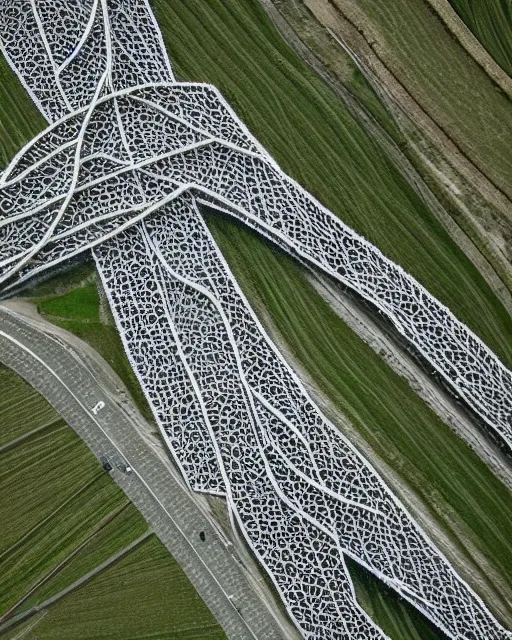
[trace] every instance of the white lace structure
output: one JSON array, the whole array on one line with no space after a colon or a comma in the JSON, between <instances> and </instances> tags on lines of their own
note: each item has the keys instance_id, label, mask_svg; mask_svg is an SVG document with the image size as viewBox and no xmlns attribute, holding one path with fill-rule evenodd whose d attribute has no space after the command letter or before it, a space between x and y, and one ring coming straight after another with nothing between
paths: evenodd
<instances>
[{"instance_id":1,"label":"white lace structure","mask_svg":"<svg viewBox=\"0 0 512 640\"><path fill-rule=\"evenodd\" d=\"M343 556L349 556L381 578L454 639L501 640L512 637L491 615L479 597L460 579L365 460L322 415L264 331L239 288L203 220L198 205L204 203L238 218L300 259L323 270L377 306L486 423L506 440L512 437L512 376L483 343L405 272L345 225L286 175L246 129L216 89L208 85L175 82L155 19L144 0L0 0L0 33L4 54L51 125L16 156L0 178L0 278L6 290L78 253L92 250L127 353L170 449L192 489L225 496L241 531L276 585L292 618L306 638L365 640L386 637L358 605Z\"/></svg>"}]
</instances>

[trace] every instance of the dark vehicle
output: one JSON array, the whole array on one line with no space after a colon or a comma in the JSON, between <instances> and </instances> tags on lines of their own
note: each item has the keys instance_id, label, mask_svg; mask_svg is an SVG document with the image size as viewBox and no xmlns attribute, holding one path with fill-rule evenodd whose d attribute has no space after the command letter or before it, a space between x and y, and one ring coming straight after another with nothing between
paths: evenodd
<instances>
[{"instance_id":1,"label":"dark vehicle","mask_svg":"<svg viewBox=\"0 0 512 640\"><path fill-rule=\"evenodd\" d=\"M110 472L111 471L113 467L108 458L104 457L100 459L100 461L103 467L103 468L106 472Z\"/></svg>"}]
</instances>

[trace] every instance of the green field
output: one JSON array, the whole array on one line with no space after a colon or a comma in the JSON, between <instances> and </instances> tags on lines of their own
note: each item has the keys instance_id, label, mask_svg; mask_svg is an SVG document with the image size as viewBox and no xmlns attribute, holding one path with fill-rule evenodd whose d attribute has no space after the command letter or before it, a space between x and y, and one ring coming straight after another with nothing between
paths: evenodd
<instances>
[{"instance_id":1,"label":"green field","mask_svg":"<svg viewBox=\"0 0 512 640\"><path fill-rule=\"evenodd\" d=\"M393 640L447 640L447 636L435 628L432 624L392 590L381 583L368 572L347 558L347 566L353 578L358 601L374 620L378 620L380 628Z\"/></svg>"},{"instance_id":2,"label":"green field","mask_svg":"<svg viewBox=\"0 0 512 640\"><path fill-rule=\"evenodd\" d=\"M506 0L450 0L451 5L473 33L505 72L512 76L512 4Z\"/></svg>"},{"instance_id":3,"label":"green field","mask_svg":"<svg viewBox=\"0 0 512 640\"><path fill-rule=\"evenodd\" d=\"M49 405L41 402L39 394L35 390L19 384L19 380L7 369L0 365L0 414L4 420L0 434L0 447L5 445L31 431L53 424L60 419Z\"/></svg>"},{"instance_id":4,"label":"green field","mask_svg":"<svg viewBox=\"0 0 512 640\"><path fill-rule=\"evenodd\" d=\"M38 306L38 310L41 314L50 315L56 318L60 317L64 319L77 319L83 321L94 321L99 322L99 307L100 303L97 288L93 282L82 287L73 290L60 296L41 301Z\"/></svg>"},{"instance_id":5,"label":"green field","mask_svg":"<svg viewBox=\"0 0 512 640\"><path fill-rule=\"evenodd\" d=\"M411 95L474 164L500 189L510 197L512 193L512 184L510 178L510 168L512 161L512 130L508 124L512 118L512 100L498 89L484 71L452 36L425 0L390 0L386 2L376 2L372 0L357 0L357 7L367 15L377 42L375 49L385 64ZM496 4L499 0L490 0L491 4ZM338 0L333 3L342 6Z\"/></svg>"},{"instance_id":6,"label":"green field","mask_svg":"<svg viewBox=\"0 0 512 640\"><path fill-rule=\"evenodd\" d=\"M149 535L146 522L92 455L86 446L44 400L12 371L2 367L0 373L2 400L0 407L0 573L0 618L10 610L12 615L19 614L61 592L116 554L122 556L48 608L41 619L29 617L26 624L33 629L23 638L85 638L89 637L122 638L225 638L224 633L175 561L153 534ZM3 636L15 638L22 631L16 627ZM136 547L128 547L146 533L147 537ZM14 418L18 422L15 430L10 426Z\"/></svg>"},{"instance_id":7,"label":"green field","mask_svg":"<svg viewBox=\"0 0 512 640\"><path fill-rule=\"evenodd\" d=\"M0 55L0 163L2 167L7 163L22 146L28 142L48 124L30 99L18 79L11 71L4 57Z\"/></svg>"},{"instance_id":8,"label":"green field","mask_svg":"<svg viewBox=\"0 0 512 640\"><path fill-rule=\"evenodd\" d=\"M197 595L179 567L153 535L114 565L89 581L86 585L54 605L25 638L44 640L66 640L90 638L129 638L134 640L154 638L169 640L222 640L225 635ZM6 638L16 638L14 633Z\"/></svg>"}]
</instances>

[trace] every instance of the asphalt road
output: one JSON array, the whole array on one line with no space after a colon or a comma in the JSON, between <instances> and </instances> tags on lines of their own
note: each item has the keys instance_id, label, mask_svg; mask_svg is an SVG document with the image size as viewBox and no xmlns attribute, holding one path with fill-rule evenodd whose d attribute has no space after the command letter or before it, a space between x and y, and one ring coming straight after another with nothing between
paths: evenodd
<instances>
[{"instance_id":1,"label":"asphalt road","mask_svg":"<svg viewBox=\"0 0 512 640\"><path fill-rule=\"evenodd\" d=\"M299 637L294 627L282 613L262 579L254 576L254 571L223 534L184 483L176 469L162 453L161 447L144 432L147 426L141 426L136 408L127 409L126 400L119 402L120 383L104 361L76 339L41 322L0 307L0 361L17 372L47 399L88 446L98 459L106 455L132 469L128 474L114 467L112 476L136 506L163 543L179 563L198 592L231 639L269 640ZM99 403L103 403L102 408L94 412ZM205 540L200 539L200 532L204 532Z\"/></svg>"}]
</instances>

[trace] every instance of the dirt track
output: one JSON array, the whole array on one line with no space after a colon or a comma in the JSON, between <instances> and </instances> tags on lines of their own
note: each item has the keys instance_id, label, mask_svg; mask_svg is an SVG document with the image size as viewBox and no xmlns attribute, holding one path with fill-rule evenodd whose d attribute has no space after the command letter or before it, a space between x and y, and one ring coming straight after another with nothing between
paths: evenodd
<instances>
[{"instance_id":1,"label":"dirt track","mask_svg":"<svg viewBox=\"0 0 512 640\"><path fill-rule=\"evenodd\" d=\"M387 105L408 142L407 158L399 148L390 149L390 141L383 138L377 122L369 129L360 108L357 116L361 123L385 150L402 174L427 202L429 207L457 244L477 267L509 312L512 313L512 265L507 239L512 221L510 200L497 190L467 157L463 155L448 136L424 110L387 67L380 55L378 31L351 0L302 0L299 7L291 1L259 0L287 42L334 90L345 103L354 111L343 85L345 76L351 73L343 61L348 55L370 83L383 103ZM436 183L436 194L458 212L453 218L434 198L423 180ZM420 169L421 179L412 165Z\"/></svg>"},{"instance_id":2,"label":"dirt track","mask_svg":"<svg viewBox=\"0 0 512 640\"><path fill-rule=\"evenodd\" d=\"M336 313L340 317L377 353L381 356L394 371L406 379L411 387L434 411L437 415L468 443L471 447L512 492L512 462L498 450L483 433L478 430L469 415L421 368L406 350L402 348L381 330L370 314L366 314L354 301L326 279L320 276L310 275L308 279Z\"/></svg>"}]
</instances>

